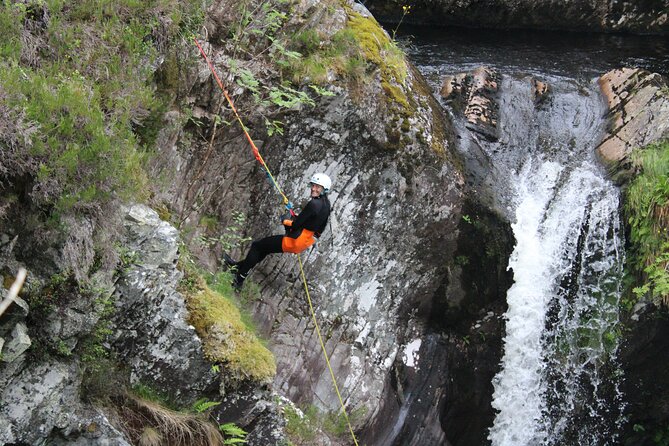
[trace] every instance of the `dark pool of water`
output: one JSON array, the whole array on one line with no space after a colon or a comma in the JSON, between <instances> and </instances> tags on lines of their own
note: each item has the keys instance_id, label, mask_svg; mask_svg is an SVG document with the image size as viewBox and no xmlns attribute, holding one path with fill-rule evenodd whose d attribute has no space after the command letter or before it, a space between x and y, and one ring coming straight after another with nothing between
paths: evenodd
<instances>
[{"instance_id":1,"label":"dark pool of water","mask_svg":"<svg viewBox=\"0 0 669 446\"><path fill-rule=\"evenodd\" d=\"M517 30L488 30L461 28L449 28L437 29L402 25L397 33L397 39L416 65L427 74L446 74L468 70L477 66L486 65L499 69L506 74L523 73L556 75L572 78L590 78L597 77L615 68L626 67L639 67L669 77L669 37L613 34Z\"/></svg>"}]
</instances>

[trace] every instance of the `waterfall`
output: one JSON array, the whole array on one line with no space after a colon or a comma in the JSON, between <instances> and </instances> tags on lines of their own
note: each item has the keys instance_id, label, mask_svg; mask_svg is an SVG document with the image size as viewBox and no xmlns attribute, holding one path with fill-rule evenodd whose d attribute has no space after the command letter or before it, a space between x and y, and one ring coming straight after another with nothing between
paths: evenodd
<instances>
[{"instance_id":1,"label":"waterfall","mask_svg":"<svg viewBox=\"0 0 669 446\"><path fill-rule=\"evenodd\" d=\"M494 152L523 151L527 155L516 163L521 167L508 166L509 187L513 190L511 205L515 210L515 221L512 226L517 243L509 262L515 282L507 293L506 332L501 370L494 380L493 407L498 412L488 437L493 446L510 446L568 444L595 445L614 444L622 410L615 367L617 342L618 302L622 285L623 243L619 214L619 190L606 179L592 153L601 129L601 110L593 83L585 85L553 79L554 102L534 119L516 119L532 108L526 97L526 88L513 79L506 79L501 115L513 122L502 124L502 139Z\"/></svg>"}]
</instances>

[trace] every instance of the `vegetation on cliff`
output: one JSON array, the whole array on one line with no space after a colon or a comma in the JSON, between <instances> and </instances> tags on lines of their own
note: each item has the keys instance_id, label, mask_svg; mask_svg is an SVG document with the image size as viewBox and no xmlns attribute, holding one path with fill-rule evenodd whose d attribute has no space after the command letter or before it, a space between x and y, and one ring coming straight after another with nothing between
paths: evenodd
<instances>
[{"instance_id":1,"label":"vegetation on cliff","mask_svg":"<svg viewBox=\"0 0 669 446\"><path fill-rule=\"evenodd\" d=\"M639 285L633 290L638 297L647 296L654 301L669 304L669 141L664 141L635 151L633 155L633 162L639 173L632 181L626 193L625 211L627 216L630 232L630 249L628 253L629 263Z\"/></svg>"},{"instance_id":2,"label":"vegetation on cliff","mask_svg":"<svg viewBox=\"0 0 669 446\"><path fill-rule=\"evenodd\" d=\"M185 268L185 277L182 281L182 291L186 297L190 323L194 326L204 345L204 351L210 361L225 367L226 382L249 380L262 383L271 381L276 373L276 365L272 353L263 345L244 318L238 307L231 297L233 293L228 276L215 282L213 290L203 278L190 268Z\"/></svg>"},{"instance_id":3,"label":"vegetation on cliff","mask_svg":"<svg viewBox=\"0 0 669 446\"><path fill-rule=\"evenodd\" d=\"M140 2L132 0L105 2L86 0L71 2L50 0L30 2L4 2L0 7L1 40L0 83L0 144L3 154L0 170L5 186L15 184L17 190L7 196L9 200L30 203L43 214L56 220L65 212L94 213L116 198L142 198L147 180L142 168L142 160L151 149L167 101L155 92L154 74L161 53L176 43L180 35L200 27L203 15L198 1L174 0Z\"/></svg>"}]
</instances>

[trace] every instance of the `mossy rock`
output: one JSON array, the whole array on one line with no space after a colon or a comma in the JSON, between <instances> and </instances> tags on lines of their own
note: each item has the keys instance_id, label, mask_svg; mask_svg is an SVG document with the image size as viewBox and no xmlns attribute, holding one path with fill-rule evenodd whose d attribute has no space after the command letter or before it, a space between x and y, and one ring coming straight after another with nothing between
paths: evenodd
<instances>
[{"instance_id":1,"label":"mossy rock","mask_svg":"<svg viewBox=\"0 0 669 446\"><path fill-rule=\"evenodd\" d=\"M355 11L349 10L348 14L349 18L348 27L352 32L361 49L362 53L367 61L378 68L380 72L382 88L386 95L387 101L390 109L394 109L407 117L412 114L415 108L411 106L411 101L402 87L408 76L408 65L404 53L389 37L376 20L372 17L364 17Z\"/></svg>"},{"instance_id":2,"label":"mossy rock","mask_svg":"<svg viewBox=\"0 0 669 446\"><path fill-rule=\"evenodd\" d=\"M198 290L188 293L187 303L190 314L189 321L195 328L198 334L203 340L205 354L210 361L223 364L234 379L261 382L270 382L276 373L276 366L273 355L245 325L240 312L233 302L208 287L202 280L198 285Z\"/></svg>"}]
</instances>

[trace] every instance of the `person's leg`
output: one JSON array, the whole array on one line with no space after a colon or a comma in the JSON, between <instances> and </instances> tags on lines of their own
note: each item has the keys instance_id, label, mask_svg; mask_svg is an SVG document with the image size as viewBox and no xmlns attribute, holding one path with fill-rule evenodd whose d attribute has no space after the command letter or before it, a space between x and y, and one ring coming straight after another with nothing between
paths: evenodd
<instances>
[{"instance_id":1,"label":"person's leg","mask_svg":"<svg viewBox=\"0 0 669 446\"><path fill-rule=\"evenodd\" d=\"M269 253L282 253L282 235L274 235L253 242L249 251L245 259L236 264L237 271L235 281L236 286L241 287L241 285L251 269L265 258Z\"/></svg>"}]
</instances>

